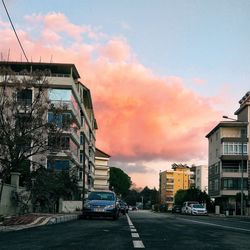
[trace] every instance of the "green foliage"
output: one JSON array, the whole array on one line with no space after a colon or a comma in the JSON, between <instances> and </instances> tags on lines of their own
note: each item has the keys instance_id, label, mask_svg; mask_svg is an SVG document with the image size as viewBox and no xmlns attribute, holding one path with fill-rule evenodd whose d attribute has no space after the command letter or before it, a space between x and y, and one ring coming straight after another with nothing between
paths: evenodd
<instances>
[{"instance_id":1,"label":"green foliage","mask_svg":"<svg viewBox=\"0 0 250 250\"><path fill-rule=\"evenodd\" d=\"M146 208L151 208L151 206L157 204L158 202L158 195L159 197L158 191L154 188L155 189L151 189L146 186L142 191L138 192L138 191L134 189L130 190L129 191L126 197L124 198L126 202L130 205L135 206L136 204L136 202L142 202L143 199L143 207Z\"/></svg>"},{"instance_id":2,"label":"green foliage","mask_svg":"<svg viewBox=\"0 0 250 250\"><path fill-rule=\"evenodd\" d=\"M132 183L131 180L131 178L124 172L119 168L114 167L110 167L110 179L109 177L110 188L114 190L117 194L123 196L121 197L125 197L128 193Z\"/></svg>"},{"instance_id":3,"label":"green foliage","mask_svg":"<svg viewBox=\"0 0 250 250\"><path fill-rule=\"evenodd\" d=\"M213 205L209 196L205 191L202 191L196 188L189 188L191 189L183 190L178 190L175 195L174 200L175 200L175 204L180 205L181 205L186 201L197 201L200 203L206 203L208 211L209 210L211 210L213 206Z\"/></svg>"},{"instance_id":4,"label":"green foliage","mask_svg":"<svg viewBox=\"0 0 250 250\"><path fill-rule=\"evenodd\" d=\"M34 206L35 210L39 210L42 212L55 212L57 208L56 207L58 204L59 198L62 198L66 200L71 200L79 197L79 192L77 184L77 180L74 176L70 176L69 171L55 171L50 169L40 168L33 174L34 179L33 181L33 185L31 188L31 192L32 202Z\"/></svg>"},{"instance_id":5,"label":"green foliage","mask_svg":"<svg viewBox=\"0 0 250 250\"><path fill-rule=\"evenodd\" d=\"M140 198L140 193L133 189L131 190L129 190L127 195L124 199L127 203L128 204L132 206L135 206L136 204L136 202L138 202Z\"/></svg>"}]
</instances>

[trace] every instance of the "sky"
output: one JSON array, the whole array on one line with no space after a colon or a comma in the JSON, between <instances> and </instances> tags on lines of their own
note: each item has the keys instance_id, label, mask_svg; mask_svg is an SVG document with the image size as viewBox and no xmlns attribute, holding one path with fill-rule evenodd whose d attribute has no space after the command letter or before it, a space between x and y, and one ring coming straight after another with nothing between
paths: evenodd
<instances>
[{"instance_id":1,"label":"sky","mask_svg":"<svg viewBox=\"0 0 250 250\"><path fill-rule=\"evenodd\" d=\"M96 146L111 156L110 165L119 167L130 176L136 187L159 187L159 171L170 169L173 163L208 165L208 144L205 135L226 115L235 118L234 113L239 107L239 101L249 89L250 65L250 0L132 0L45 0L41 1L19 0L4 0L24 49L30 61L37 62L74 63L79 71L82 83L90 89L93 101L94 110L98 125ZM18 61L25 60L8 20L2 4L0 7L0 44L1 60L7 60L9 53L9 60Z\"/></svg>"}]
</instances>

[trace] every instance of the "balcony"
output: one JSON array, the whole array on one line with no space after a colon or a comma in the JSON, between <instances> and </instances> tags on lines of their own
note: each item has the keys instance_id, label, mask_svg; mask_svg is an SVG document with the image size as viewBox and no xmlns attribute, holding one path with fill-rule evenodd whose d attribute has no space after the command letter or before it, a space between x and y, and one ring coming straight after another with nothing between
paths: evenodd
<instances>
[{"instance_id":1,"label":"balcony","mask_svg":"<svg viewBox=\"0 0 250 250\"><path fill-rule=\"evenodd\" d=\"M52 103L55 107L56 108L66 107L66 110L68 110L72 112L73 116L75 119L79 127L80 125L81 127L81 119L80 114L74 107L71 101L65 101L57 100L53 100L52 102L51 100L51 105Z\"/></svg>"}]
</instances>

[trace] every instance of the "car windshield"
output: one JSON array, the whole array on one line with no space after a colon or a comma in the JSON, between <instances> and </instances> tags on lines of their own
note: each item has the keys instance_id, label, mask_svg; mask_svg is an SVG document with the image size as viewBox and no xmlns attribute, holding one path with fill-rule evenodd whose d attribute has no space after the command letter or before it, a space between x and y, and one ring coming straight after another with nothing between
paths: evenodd
<instances>
[{"instance_id":1,"label":"car windshield","mask_svg":"<svg viewBox=\"0 0 250 250\"><path fill-rule=\"evenodd\" d=\"M115 200L115 197L113 193L107 192L91 192L88 197L88 200L107 200L111 201Z\"/></svg>"},{"instance_id":2,"label":"car windshield","mask_svg":"<svg viewBox=\"0 0 250 250\"><path fill-rule=\"evenodd\" d=\"M196 208L205 208L200 204L194 204L193 207Z\"/></svg>"}]
</instances>

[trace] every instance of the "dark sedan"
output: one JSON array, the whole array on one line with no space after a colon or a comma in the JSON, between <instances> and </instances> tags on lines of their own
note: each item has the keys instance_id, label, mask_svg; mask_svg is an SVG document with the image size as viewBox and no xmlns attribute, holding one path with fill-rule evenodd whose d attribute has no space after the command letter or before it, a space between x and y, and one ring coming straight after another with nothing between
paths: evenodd
<instances>
[{"instance_id":1,"label":"dark sedan","mask_svg":"<svg viewBox=\"0 0 250 250\"><path fill-rule=\"evenodd\" d=\"M172 213L181 213L182 206L180 205L174 205L172 209Z\"/></svg>"},{"instance_id":2,"label":"dark sedan","mask_svg":"<svg viewBox=\"0 0 250 250\"><path fill-rule=\"evenodd\" d=\"M89 218L97 216L106 217L106 216L111 217L115 220L119 217L119 206L115 193L111 191L92 191L88 196L88 198L84 199L83 211L82 212L83 218L89 217Z\"/></svg>"}]
</instances>

